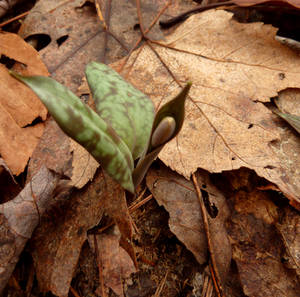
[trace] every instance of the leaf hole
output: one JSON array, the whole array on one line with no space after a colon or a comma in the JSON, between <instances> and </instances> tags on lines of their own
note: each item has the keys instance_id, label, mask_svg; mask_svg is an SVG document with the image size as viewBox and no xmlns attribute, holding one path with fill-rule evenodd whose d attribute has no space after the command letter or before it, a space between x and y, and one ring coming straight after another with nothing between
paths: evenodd
<instances>
[{"instance_id":1,"label":"leaf hole","mask_svg":"<svg viewBox=\"0 0 300 297\"><path fill-rule=\"evenodd\" d=\"M236 157L232 157L231 159L232 161L236 160Z\"/></svg>"},{"instance_id":2,"label":"leaf hole","mask_svg":"<svg viewBox=\"0 0 300 297\"><path fill-rule=\"evenodd\" d=\"M210 203L209 199L209 195L207 191L202 189L200 189L204 203L208 213L209 214L211 218L215 218L218 214L218 210L214 203Z\"/></svg>"},{"instance_id":3,"label":"leaf hole","mask_svg":"<svg viewBox=\"0 0 300 297\"><path fill-rule=\"evenodd\" d=\"M30 44L38 51L39 51L46 47L51 41L51 37L47 34L34 34L25 38L25 41Z\"/></svg>"},{"instance_id":4,"label":"leaf hole","mask_svg":"<svg viewBox=\"0 0 300 297\"><path fill-rule=\"evenodd\" d=\"M276 168L277 167L270 165L268 165L263 168L265 169L271 169L271 170Z\"/></svg>"},{"instance_id":5,"label":"leaf hole","mask_svg":"<svg viewBox=\"0 0 300 297\"><path fill-rule=\"evenodd\" d=\"M4 55L1 55L0 59L0 63L6 66L6 68L11 69L12 69L13 65L14 66L16 62L16 60L10 58Z\"/></svg>"},{"instance_id":6,"label":"leaf hole","mask_svg":"<svg viewBox=\"0 0 300 297\"><path fill-rule=\"evenodd\" d=\"M25 125L27 126L21 127L24 128L31 127L43 122L42 118L40 116L38 117L31 122L32 123Z\"/></svg>"},{"instance_id":7,"label":"leaf hole","mask_svg":"<svg viewBox=\"0 0 300 297\"><path fill-rule=\"evenodd\" d=\"M69 37L69 35L64 35L60 37L56 40L56 41L58 45L59 48Z\"/></svg>"},{"instance_id":8,"label":"leaf hole","mask_svg":"<svg viewBox=\"0 0 300 297\"><path fill-rule=\"evenodd\" d=\"M133 26L133 30L138 31L136 30L140 30L140 25L141 24L137 23Z\"/></svg>"},{"instance_id":9,"label":"leaf hole","mask_svg":"<svg viewBox=\"0 0 300 297\"><path fill-rule=\"evenodd\" d=\"M253 124L249 124L248 127L248 129L251 129L253 126Z\"/></svg>"}]
</instances>

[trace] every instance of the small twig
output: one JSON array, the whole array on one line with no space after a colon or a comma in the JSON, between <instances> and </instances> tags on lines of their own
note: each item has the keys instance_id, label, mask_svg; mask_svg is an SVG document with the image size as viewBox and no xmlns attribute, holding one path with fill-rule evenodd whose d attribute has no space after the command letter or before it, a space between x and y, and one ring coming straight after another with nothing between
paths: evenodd
<instances>
[{"instance_id":1,"label":"small twig","mask_svg":"<svg viewBox=\"0 0 300 297\"><path fill-rule=\"evenodd\" d=\"M194 173L193 172L192 177L193 183L195 187L198 199L200 206L205 232L207 240L208 249L210 253L210 257L211 263L210 269L212 277L218 297L223 297L221 281L218 271L216 262L215 257L213 246L210 235L208 218L205 206L198 183L197 179Z\"/></svg>"},{"instance_id":2,"label":"small twig","mask_svg":"<svg viewBox=\"0 0 300 297\"><path fill-rule=\"evenodd\" d=\"M164 286L166 282L166 281L169 271L167 271L164 277L159 284L154 295L154 297L158 297L160 296Z\"/></svg>"},{"instance_id":3,"label":"small twig","mask_svg":"<svg viewBox=\"0 0 300 297\"><path fill-rule=\"evenodd\" d=\"M202 12L209 9L215 8L221 6L227 6L236 4L232 1L226 1L228 2L224 2L214 3L208 4L204 6L202 4L196 7L178 15L178 16L171 18L167 20L161 21L159 23L162 28L168 28L185 20L191 15L197 13Z\"/></svg>"},{"instance_id":4,"label":"small twig","mask_svg":"<svg viewBox=\"0 0 300 297\"><path fill-rule=\"evenodd\" d=\"M108 28L105 20L104 20L100 5L99 4L98 0L95 0L95 5L97 13L99 19L103 25L104 30L108 30L106 29Z\"/></svg>"},{"instance_id":5,"label":"small twig","mask_svg":"<svg viewBox=\"0 0 300 297\"><path fill-rule=\"evenodd\" d=\"M71 286L70 287L70 292L76 297L80 297L80 296L75 289Z\"/></svg>"},{"instance_id":6,"label":"small twig","mask_svg":"<svg viewBox=\"0 0 300 297\"><path fill-rule=\"evenodd\" d=\"M205 274L204 279L202 290L201 296L204 297L211 297L213 292L213 287L214 289L211 278L208 274Z\"/></svg>"},{"instance_id":7,"label":"small twig","mask_svg":"<svg viewBox=\"0 0 300 297\"><path fill-rule=\"evenodd\" d=\"M101 291L101 295L102 297L106 297L107 296L105 290L104 285L103 270L102 259L100 255L99 256L98 244L96 234L93 235L94 243L94 247L95 251L96 259L97 264L99 273L99 280Z\"/></svg>"},{"instance_id":8,"label":"small twig","mask_svg":"<svg viewBox=\"0 0 300 297\"><path fill-rule=\"evenodd\" d=\"M129 207L129 212L131 213L135 211L135 210L139 208L153 198L153 196L151 193L150 195L146 197L146 198L139 202ZM112 226L116 224L113 222L111 222L111 223L105 226L104 227L97 230L97 234L99 234L103 232Z\"/></svg>"},{"instance_id":9,"label":"small twig","mask_svg":"<svg viewBox=\"0 0 300 297\"><path fill-rule=\"evenodd\" d=\"M136 210L149 201L153 198L153 196L151 193L150 195L146 197L146 198L139 202L134 204L135 205L130 206L129 209L130 213L134 212Z\"/></svg>"},{"instance_id":10,"label":"small twig","mask_svg":"<svg viewBox=\"0 0 300 297\"><path fill-rule=\"evenodd\" d=\"M28 12L25 12L19 15L8 20L3 22L0 24L0 28L1 28L6 25L11 23L12 22L22 18L28 15L30 11L26 11Z\"/></svg>"},{"instance_id":11,"label":"small twig","mask_svg":"<svg viewBox=\"0 0 300 297\"><path fill-rule=\"evenodd\" d=\"M220 288L220 285L216 277L215 269L213 268L212 261L209 262L209 266L212 282L213 280L214 288L216 289L217 295L218 297L222 297L223 296Z\"/></svg>"}]
</instances>

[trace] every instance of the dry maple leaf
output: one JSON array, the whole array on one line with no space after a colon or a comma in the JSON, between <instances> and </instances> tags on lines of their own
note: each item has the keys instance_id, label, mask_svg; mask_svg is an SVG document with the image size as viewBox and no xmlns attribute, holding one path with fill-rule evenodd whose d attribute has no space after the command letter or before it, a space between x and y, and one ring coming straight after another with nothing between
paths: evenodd
<instances>
[{"instance_id":1,"label":"dry maple leaf","mask_svg":"<svg viewBox=\"0 0 300 297\"><path fill-rule=\"evenodd\" d=\"M283 89L300 86L300 60L296 53L278 43L275 39L276 29L271 26L260 23L240 24L232 19L232 14L221 10L213 10L191 17L184 23L160 45L154 45L156 54L147 46L142 47L133 54L127 65L127 76L131 82L151 97L157 106L165 102L177 91L178 85L175 81L174 76L180 82L193 81L190 99L186 106L186 118L180 135L166 146L159 156L164 163L187 178L200 167L213 173L245 167L253 169L260 176L274 183L294 202L299 202L300 179L293 180L290 172L285 167L278 153L272 149L271 143L280 142L280 131L271 112L263 103L268 102ZM168 67L168 72L157 56L158 54Z\"/></svg>"}]
</instances>

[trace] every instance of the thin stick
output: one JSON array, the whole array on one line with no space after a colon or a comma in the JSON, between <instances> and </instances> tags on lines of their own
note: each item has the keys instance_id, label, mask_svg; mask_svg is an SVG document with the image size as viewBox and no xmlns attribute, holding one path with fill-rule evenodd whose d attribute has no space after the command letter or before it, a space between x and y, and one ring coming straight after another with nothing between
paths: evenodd
<instances>
[{"instance_id":1,"label":"thin stick","mask_svg":"<svg viewBox=\"0 0 300 297\"><path fill-rule=\"evenodd\" d=\"M200 5L185 12L180 14L179 15L164 21L160 21L159 23L162 28L168 28L178 23L183 21L189 17L191 15L197 13L202 12L209 9L215 8L221 6L225 6L234 5L234 2L232 1L226 1L228 2L211 3L204 6L201 3Z\"/></svg>"},{"instance_id":2,"label":"thin stick","mask_svg":"<svg viewBox=\"0 0 300 297\"><path fill-rule=\"evenodd\" d=\"M76 297L80 297L80 296L75 289L71 286L70 285L70 290L72 294Z\"/></svg>"},{"instance_id":3,"label":"thin stick","mask_svg":"<svg viewBox=\"0 0 300 297\"><path fill-rule=\"evenodd\" d=\"M204 228L207 240L208 248L208 249L210 253L211 264L210 269L212 274L212 278L214 282L216 291L217 292L219 297L223 297L221 281L220 282L220 277L218 271L214 253L213 249L213 245L211 240L209 228L209 224L206 210L200 189L198 183L197 179L194 173L193 172L192 177L193 183L195 187L200 207L203 220Z\"/></svg>"},{"instance_id":4,"label":"thin stick","mask_svg":"<svg viewBox=\"0 0 300 297\"><path fill-rule=\"evenodd\" d=\"M154 297L158 297L160 296L164 286L166 282L166 281L169 271L167 271L164 277L160 283L159 284L154 295Z\"/></svg>"},{"instance_id":5,"label":"thin stick","mask_svg":"<svg viewBox=\"0 0 300 297\"><path fill-rule=\"evenodd\" d=\"M99 279L101 290L101 295L102 297L106 297L107 295L104 289L104 285L103 270L102 259L100 255L99 256L98 244L96 235L95 233L93 237L94 241L94 245L96 258L99 274Z\"/></svg>"},{"instance_id":6,"label":"thin stick","mask_svg":"<svg viewBox=\"0 0 300 297\"><path fill-rule=\"evenodd\" d=\"M129 207L129 212L131 213L133 212L140 207L149 201L153 198L153 195L151 194L144 199L138 203L135 204ZM104 227L97 230L97 234L99 234L106 230L112 226L116 224L113 222L111 222L111 223L105 226Z\"/></svg>"},{"instance_id":7,"label":"thin stick","mask_svg":"<svg viewBox=\"0 0 300 297\"><path fill-rule=\"evenodd\" d=\"M99 4L98 0L95 0L95 5L98 17L101 22L102 22L104 30L108 30L106 29L108 28L105 20L104 20L100 5Z\"/></svg>"},{"instance_id":8,"label":"thin stick","mask_svg":"<svg viewBox=\"0 0 300 297\"><path fill-rule=\"evenodd\" d=\"M6 25L11 23L12 22L22 18L28 15L30 11L26 11L28 12L25 12L19 15L8 20L3 22L0 24L0 28L1 28Z\"/></svg>"}]
</instances>

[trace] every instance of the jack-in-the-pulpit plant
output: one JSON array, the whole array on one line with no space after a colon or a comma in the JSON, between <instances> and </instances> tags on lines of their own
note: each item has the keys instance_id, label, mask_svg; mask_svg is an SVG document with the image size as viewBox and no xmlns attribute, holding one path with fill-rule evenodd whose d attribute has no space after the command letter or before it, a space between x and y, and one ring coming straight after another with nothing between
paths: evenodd
<instances>
[{"instance_id":1,"label":"jack-in-the-pulpit plant","mask_svg":"<svg viewBox=\"0 0 300 297\"><path fill-rule=\"evenodd\" d=\"M84 147L101 164L102 168L124 188L133 193L136 186L140 183L151 164L165 144L177 135L182 126L184 118L184 103L192 83L187 84L180 94L163 106L154 117L154 107L152 101L144 94L127 82L115 71L106 65L94 62L90 62L86 68L86 76L95 104L96 112L82 102L78 97L65 87L53 79L42 76L23 76L13 72L11 74L31 88L39 97L50 113L64 132ZM140 158L135 169L134 160Z\"/></svg>"}]
</instances>

